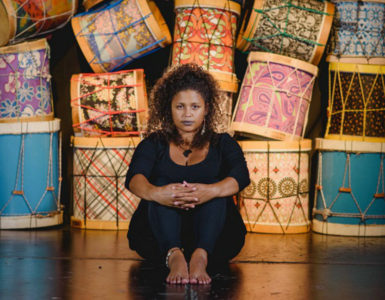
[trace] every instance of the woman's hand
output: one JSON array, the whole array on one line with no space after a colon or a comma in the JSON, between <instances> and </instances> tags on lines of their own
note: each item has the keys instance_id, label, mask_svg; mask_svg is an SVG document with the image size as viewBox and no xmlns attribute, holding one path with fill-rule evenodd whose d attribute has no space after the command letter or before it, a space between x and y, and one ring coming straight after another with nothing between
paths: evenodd
<instances>
[{"instance_id":1,"label":"woman's hand","mask_svg":"<svg viewBox=\"0 0 385 300\"><path fill-rule=\"evenodd\" d=\"M174 203L182 209L193 208L197 205L202 204L214 198L218 195L217 187L215 185L211 184L191 183L183 182L182 187L178 187L178 193L175 194L175 199Z\"/></svg>"},{"instance_id":2,"label":"woman's hand","mask_svg":"<svg viewBox=\"0 0 385 300\"><path fill-rule=\"evenodd\" d=\"M153 200L164 206L175 207L179 208L184 209L194 208L197 201L195 196L191 195L197 189L193 186L182 183L184 184L169 184L164 186L158 187L154 187L153 196L152 195Z\"/></svg>"}]
</instances>

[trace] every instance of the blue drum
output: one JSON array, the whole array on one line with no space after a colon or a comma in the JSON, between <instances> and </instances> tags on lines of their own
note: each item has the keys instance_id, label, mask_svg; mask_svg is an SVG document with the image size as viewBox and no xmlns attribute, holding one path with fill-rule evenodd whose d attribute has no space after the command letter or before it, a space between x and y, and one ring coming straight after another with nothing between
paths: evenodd
<instances>
[{"instance_id":1,"label":"blue drum","mask_svg":"<svg viewBox=\"0 0 385 300\"><path fill-rule=\"evenodd\" d=\"M385 171L384 167L385 143L374 143L354 141L344 141L320 139L316 139L316 148L319 152L317 178L315 189L315 198L313 212L313 231L325 234L355 236L385 236L385 189L384 185Z\"/></svg>"},{"instance_id":2,"label":"blue drum","mask_svg":"<svg viewBox=\"0 0 385 300\"><path fill-rule=\"evenodd\" d=\"M61 169L60 125L60 119L50 121L30 122L0 123L0 229L38 228L62 224L62 212L60 204Z\"/></svg>"}]
</instances>

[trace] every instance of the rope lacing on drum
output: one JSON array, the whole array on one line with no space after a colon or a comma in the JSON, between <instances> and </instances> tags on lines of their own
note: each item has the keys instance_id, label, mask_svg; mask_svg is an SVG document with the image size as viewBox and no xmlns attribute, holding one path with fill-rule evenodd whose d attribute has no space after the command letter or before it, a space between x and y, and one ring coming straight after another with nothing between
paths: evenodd
<instances>
[{"instance_id":1,"label":"rope lacing on drum","mask_svg":"<svg viewBox=\"0 0 385 300\"><path fill-rule=\"evenodd\" d=\"M180 32L181 40L174 40L174 43L180 43L180 49L184 48L183 47L184 43L190 43L207 45L207 57L206 70L211 71L216 71L216 69L211 67L212 62L210 58L211 54L210 49L212 45L224 47L231 48L232 52L232 57L234 57L235 51L235 29L231 20L232 16L230 16L231 36L232 44L229 46L222 43L216 43L212 41L217 34L218 27L221 19L225 18L226 14L231 14L230 9L230 1L226 0L224 5L222 9L216 8L216 10L221 10L218 22L216 23L211 35L209 33L208 25L204 21L203 26L207 42L191 41L188 40L188 36L189 32L187 32L189 26L187 25L182 31L181 25L176 21L176 32ZM201 17L205 14L201 12L205 9L202 8L199 0L194 0L191 6L191 13L189 14L187 24L191 23L192 13L193 9L199 9L200 15ZM180 64L181 60L181 55L179 55L177 64ZM234 61L233 59L231 69L234 70Z\"/></svg>"},{"instance_id":2,"label":"rope lacing on drum","mask_svg":"<svg viewBox=\"0 0 385 300\"><path fill-rule=\"evenodd\" d=\"M38 1L42 5L41 9L43 13L43 19L39 18L35 18L30 15L28 19L32 21L36 21L36 23L32 22L32 24L24 29L23 31L17 32L15 36L9 40L10 44L32 38L44 33L46 34L61 28L67 24L75 13L77 9L77 1L71 0L71 10L66 11L62 13L53 15L51 16L47 15L48 8L46 6L46 1ZM9 16L15 19L15 24L19 24L21 20L26 20L25 12L23 12L25 6L31 5L31 0L25 0L23 3L17 4L18 8L14 11L8 11ZM61 19L66 16L68 16L66 20L53 28L43 31L46 21L50 20ZM36 27L36 31L30 34L30 30ZM24 37L23 38L24 33L29 33ZM19 16L19 11L21 11L21 16Z\"/></svg>"},{"instance_id":3,"label":"rope lacing on drum","mask_svg":"<svg viewBox=\"0 0 385 300\"><path fill-rule=\"evenodd\" d=\"M319 46L326 46L318 42L301 37L296 36L287 32L287 29L289 21L289 17L291 9L294 8L305 11L311 12L317 14L329 16L332 14L323 11L319 11L315 9L294 5L291 0L287 0L285 4L276 6L272 8L258 9L254 8L255 12L262 15L277 31L278 33L274 34L255 37L250 35L246 37L245 36L241 37L255 46L261 49L266 52L273 52L272 50L265 47L261 44L258 43L258 40L263 40L273 38L279 36L285 37L312 45ZM269 11L282 9L283 8L287 8L287 13L283 30L280 29L267 14ZM253 28L257 27L256 26L256 22L259 22L259 18L255 18L253 22ZM282 38L280 48L278 53L282 53L283 49L283 40ZM250 32L250 34L254 34L254 32Z\"/></svg>"},{"instance_id":4,"label":"rope lacing on drum","mask_svg":"<svg viewBox=\"0 0 385 300\"><path fill-rule=\"evenodd\" d=\"M116 226L118 226L120 220L128 220L130 216L135 210L137 205L132 201L129 193L124 187L124 181L130 161L129 160L135 148L132 138L130 138L131 143L120 149L113 146L105 145L100 137L93 148L81 147L77 147L74 151L74 204L79 209L82 214L84 224L91 219L96 219L108 221L112 218L116 221ZM113 194L112 189L116 191ZM125 201L119 201L121 199Z\"/></svg>"},{"instance_id":5,"label":"rope lacing on drum","mask_svg":"<svg viewBox=\"0 0 385 300\"><path fill-rule=\"evenodd\" d=\"M144 124L141 124L141 118L139 118L137 114L145 111L145 109L134 109L118 110L117 104L112 102L110 90L120 90L139 87L143 86L143 84L136 83L116 85L111 86L111 76L118 76L115 72L113 75L107 73L107 84L101 83L102 84L97 84L87 81L87 77L93 78L97 75L91 74L90 75L84 74L80 74L77 80L71 78L71 84L76 85L79 96L71 99L71 104L74 108L78 108L78 114L80 122L71 125L75 128L79 128L82 132L89 133L96 133L100 135L109 136L134 135L139 135L141 130L143 130ZM137 126L137 130L121 131L116 131L113 127L113 123L112 116L117 115L121 115L124 114L136 114ZM108 105L108 110L104 109L100 109L88 105L82 104L82 100L102 92L104 90L108 90L108 97L107 101ZM109 118L109 124L110 130L105 130L92 126L95 120L102 118L107 115ZM96 90L81 95L81 88L83 85L94 86ZM98 114L97 115L88 119L88 111L91 111ZM135 99L136 103L136 107L140 107L138 101L140 100L136 95ZM130 70L134 72L136 70ZM123 72L122 76L124 76Z\"/></svg>"}]
</instances>

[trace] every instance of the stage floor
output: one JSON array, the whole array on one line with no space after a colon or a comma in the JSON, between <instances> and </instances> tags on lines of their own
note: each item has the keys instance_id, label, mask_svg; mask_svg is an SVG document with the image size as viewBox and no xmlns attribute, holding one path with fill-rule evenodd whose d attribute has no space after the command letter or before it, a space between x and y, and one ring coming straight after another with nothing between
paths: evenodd
<instances>
[{"instance_id":1,"label":"stage floor","mask_svg":"<svg viewBox=\"0 0 385 300\"><path fill-rule=\"evenodd\" d=\"M1 266L0 299L248 299L385 299L385 238L362 238L329 236L312 233L292 235L277 235L248 233L246 243L241 253L227 266L221 266L210 271L214 281L209 286L170 285L163 282L167 272L165 268L151 266L143 262L138 255L129 249L124 231L119 232L111 231L77 230L64 227L52 229L31 231L0 231L0 250Z\"/></svg>"}]
</instances>

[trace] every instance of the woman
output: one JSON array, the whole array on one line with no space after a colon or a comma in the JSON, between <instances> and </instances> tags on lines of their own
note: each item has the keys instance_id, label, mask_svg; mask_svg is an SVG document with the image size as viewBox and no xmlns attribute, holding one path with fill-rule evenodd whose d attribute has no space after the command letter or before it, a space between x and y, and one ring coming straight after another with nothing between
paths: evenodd
<instances>
[{"instance_id":1,"label":"woman","mask_svg":"<svg viewBox=\"0 0 385 300\"><path fill-rule=\"evenodd\" d=\"M138 146L133 156L126 179L126 187L133 193L142 199L131 220L128 236L131 249L135 250L144 258L159 261L164 259L170 270L166 280L169 283L184 284L207 284L212 281L206 270L208 261L227 261L238 254L244 243L245 227L231 197L249 184L249 175L243 154L237 143L227 134L218 134L214 132L218 94L216 83L210 74L193 64L185 64L167 71L156 83L150 96L152 105L150 115L147 136Z\"/></svg>"}]
</instances>

